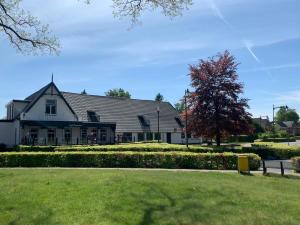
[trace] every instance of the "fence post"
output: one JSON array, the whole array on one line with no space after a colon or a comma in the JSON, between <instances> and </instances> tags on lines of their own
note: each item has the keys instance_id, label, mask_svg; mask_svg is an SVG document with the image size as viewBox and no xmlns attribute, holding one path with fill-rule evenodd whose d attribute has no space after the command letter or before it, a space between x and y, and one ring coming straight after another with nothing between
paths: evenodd
<instances>
[{"instance_id":1,"label":"fence post","mask_svg":"<svg viewBox=\"0 0 300 225\"><path fill-rule=\"evenodd\" d=\"M284 176L284 170L283 163L284 162L280 161L281 175Z\"/></svg>"},{"instance_id":2,"label":"fence post","mask_svg":"<svg viewBox=\"0 0 300 225\"><path fill-rule=\"evenodd\" d=\"M262 160L263 168L263 174L264 176L267 172L267 169L265 165L265 162L266 161Z\"/></svg>"}]
</instances>

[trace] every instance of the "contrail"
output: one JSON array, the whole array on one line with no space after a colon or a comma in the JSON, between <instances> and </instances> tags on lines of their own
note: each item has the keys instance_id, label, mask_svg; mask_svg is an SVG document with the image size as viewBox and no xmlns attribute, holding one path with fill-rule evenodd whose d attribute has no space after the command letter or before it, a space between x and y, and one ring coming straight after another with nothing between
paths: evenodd
<instances>
[{"instance_id":1,"label":"contrail","mask_svg":"<svg viewBox=\"0 0 300 225\"><path fill-rule=\"evenodd\" d=\"M243 40L243 42L245 46L249 52L256 61L260 63L261 62L257 56L255 54L252 49L252 45L253 46L249 41L245 40Z\"/></svg>"},{"instance_id":2,"label":"contrail","mask_svg":"<svg viewBox=\"0 0 300 225\"><path fill-rule=\"evenodd\" d=\"M213 0L208 0L210 6L215 16L217 17L226 25L231 29L234 30L232 25L228 22L220 10L214 2Z\"/></svg>"},{"instance_id":3,"label":"contrail","mask_svg":"<svg viewBox=\"0 0 300 225\"><path fill-rule=\"evenodd\" d=\"M209 4L209 5L213 12L216 17L217 17L228 27L235 33L237 33L235 28L233 27L231 23L229 23L221 11L215 3L214 0L207 0ZM261 62L252 49L253 46L249 41L245 40L241 40L241 41L245 47L248 51L255 61L260 63Z\"/></svg>"}]
</instances>

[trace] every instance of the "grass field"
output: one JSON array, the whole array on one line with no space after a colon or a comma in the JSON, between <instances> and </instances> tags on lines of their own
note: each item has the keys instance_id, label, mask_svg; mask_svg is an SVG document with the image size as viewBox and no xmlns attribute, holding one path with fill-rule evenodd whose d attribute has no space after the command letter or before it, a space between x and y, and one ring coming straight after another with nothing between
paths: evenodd
<instances>
[{"instance_id":1,"label":"grass field","mask_svg":"<svg viewBox=\"0 0 300 225\"><path fill-rule=\"evenodd\" d=\"M300 203L299 198L300 180L275 177L264 177L259 175L251 176L244 176L236 174L189 172L146 171L106 170L90 169L0 169L0 224L55 224L62 225L73 224L139 224L143 225L150 224L209 224L220 225L235 224L252 225L293 224L298 225L300 220Z\"/></svg>"}]
</instances>

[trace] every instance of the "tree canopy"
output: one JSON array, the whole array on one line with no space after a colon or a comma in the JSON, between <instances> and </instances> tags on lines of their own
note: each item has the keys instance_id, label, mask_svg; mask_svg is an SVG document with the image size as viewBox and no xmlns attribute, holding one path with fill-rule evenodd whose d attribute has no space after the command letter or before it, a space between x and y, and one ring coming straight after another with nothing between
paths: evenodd
<instances>
[{"instance_id":1,"label":"tree canopy","mask_svg":"<svg viewBox=\"0 0 300 225\"><path fill-rule=\"evenodd\" d=\"M185 109L184 103L181 101L177 103L176 102L174 106L176 110L180 113L182 113Z\"/></svg>"},{"instance_id":2,"label":"tree canopy","mask_svg":"<svg viewBox=\"0 0 300 225\"><path fill-rule=\"evenodd\" d=\"M299 121L299 116L297 112L293 109L289 109L288 107L279 107L281 108L277 111L276 115L275 120L279 122L290 121L294 121L292 122L298 123Z\"/></svg>"},{"instance_id":3,"label":"tree canopy","mask_svg":"<svg viewBox=\"0 0 300 225\"><path fill-rule=\"evenodd\" d=\"M113 6L114 10L113 13L116 17L120 18L125 17L129 17L131 20L133 24L139 21L139 17L140 17L143 11L150 10L160 9L165 16L174 17L182 14L182 11L192 4L192 0L130 0L132 1L124 0L112 0L113 2Z\"/></svg>"},{"instance_id":4,"label":"tree canopy","mask_svg":"<svg viewBox=\"0 0 300 225\"><path fill-rule=\"evenodd\" d=\"M130 99L131 97L130 93L121 88L114 88L116 89L111 89L106 92L105 93L106 96L117 97L127 98Z\"/></svg>"},{"instance_id":5,"label":"tree canopy","mask_svg":"<svg viewBox=\"0 0 300 225\"><path fill-rule=\"evenodd\" d=\"M60 49L60 45L57 37L52 34L51 33L47 24L42 24L40 20L29 12L20 7L21 0L0 0L0 33L6 37L12 46L16 48L20 52L24 54L29 53L27 54L53 53L58 54ZM118 18L129 17L134 25L137 22L143 11L150 10L161 9L163 14L167 16L173 17L181 14L182 11L192 4L192 0L130 0L132 1L124 0L112 0L113 4L113 15ZM87 3L93 2L90 0L83 0Z\"/></svg>"},{"instance_id":6,"label":"tree canopy","mask_svg":"<svg viewBox=\"0 0 300 225\"><path fill-rule=\"evenodd\" d=\"M155 98L155 101L161 102L164 101L164 98L162 94L160 93L158 93Z\"/></svg>"},{"instance_id":7,"label":"tree canopy","mask_svg":"<svg viewBox=\"0 0 300 225\"><path fill-rule=\"evenodd\" d=\"M188 129L197 136L203 136L207 138L215 138L218 146L219 144L220 146L221 138L229 135L244 134L248 134L251 130L251 114L246 111L248 107L248 100L239 96L243 93L243 84L238 82L237 65L234 58L227 50L224 53L205 60L200 60L199 64L190 66L191 86L195 89L188 94Z\"/></svg>"},{"instance_id":8,"label":"tree canopy","mask_svg":"<svg viewBox=\"0 0 300 225\"><path fill-rule=\"evenodd\" d=\"M0 32L7 37L12 46L22 53L58 53L59 48L59 44L58 40L55 36L51 35L49 30L48 25L43 25L37 18L33 16L28 12L20 8L20 4L21 0L0 0Z\"/></svg>"}]
</instances>

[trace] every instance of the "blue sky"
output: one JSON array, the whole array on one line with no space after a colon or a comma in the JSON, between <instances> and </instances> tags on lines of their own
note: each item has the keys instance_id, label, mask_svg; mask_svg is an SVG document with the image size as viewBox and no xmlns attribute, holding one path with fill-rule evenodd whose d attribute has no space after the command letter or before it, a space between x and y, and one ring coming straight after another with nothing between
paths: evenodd
<instances>
[{"instance_id":1,"label":"blue sky","mask_svg":"<svg viewBox=\"0 0 300 225\"><path fill-rule=\"evenodd\" d=\"M188 65L197 63L198 59L209 57L228 49L240 64L239 69L240 80L245 86L245 97L249 98L250 111L254 116L267 115L272 116L272 104L281 105L287 105L300 111L300 60L299 56L300 48L300 0L194 0L194 4L182 16L171 19L162 15L158 12L146 12L141 18L142 24L131 28L129 19L118 20L112 16L112 2L108 0L94 1L88 6L83 1L69 0L47 0L41 5L39 0L27 0L23 3L25 8L40 18L42 22L49 24L53 32L60 40L62 48L60 56L35 56L21 55L12 48L4 36L0 36L0 52L1 60L0 79L0 117L5 116L5 104L12 99L23 99L50 81L52 71L54 75L54 81L61 90L75 92L81 92L84 88L88 93L102 95L110 88L121 87L129 91L133 98L153 99L158 92L162 93L167 101L175 104L182 96L185 89L189 86Z\"/></svg>"}]
</instances>

